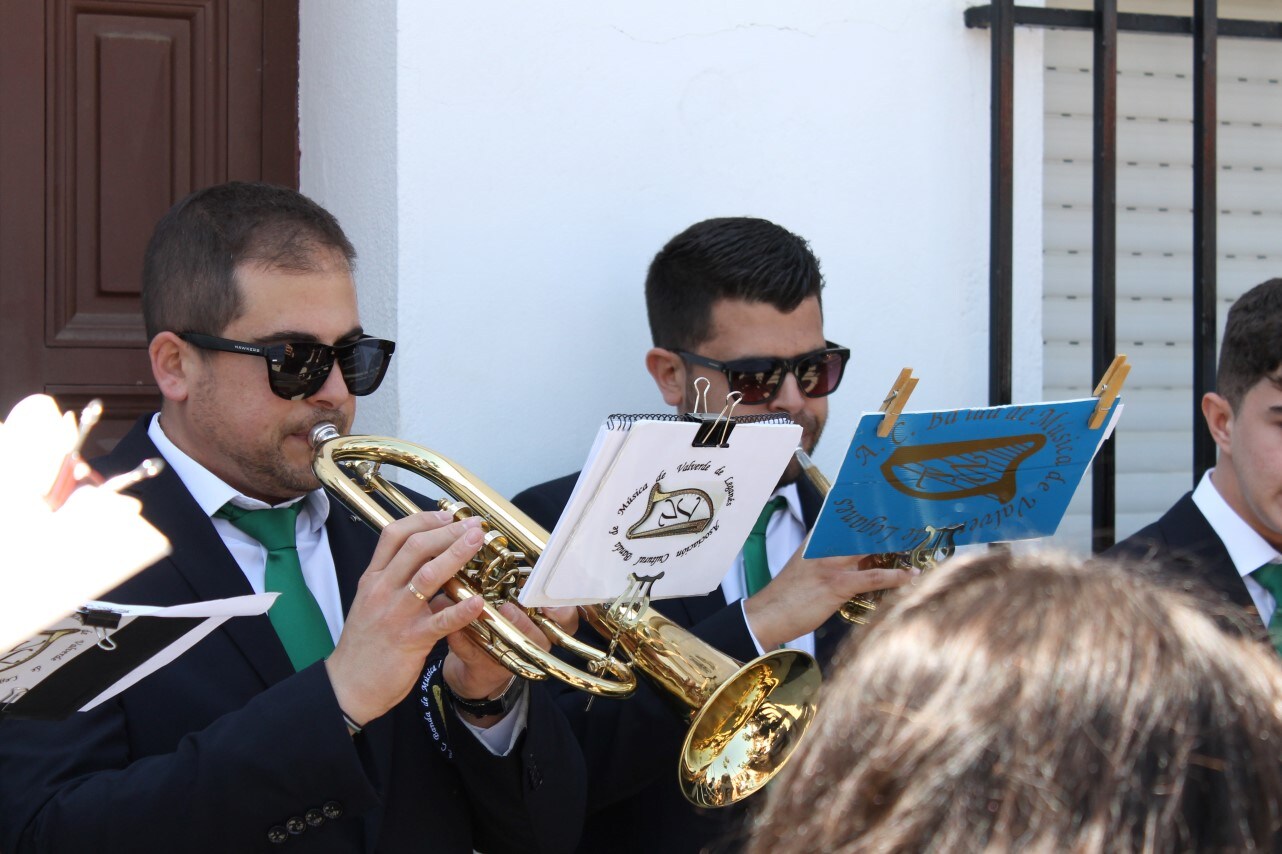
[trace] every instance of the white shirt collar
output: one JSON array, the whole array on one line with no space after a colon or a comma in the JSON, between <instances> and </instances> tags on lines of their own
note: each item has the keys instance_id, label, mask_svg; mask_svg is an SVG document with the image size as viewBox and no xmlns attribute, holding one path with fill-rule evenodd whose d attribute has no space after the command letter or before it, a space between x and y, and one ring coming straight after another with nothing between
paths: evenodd
<instances>
[{"instance_id":1,"label":"white shirt collar","mask_svg":"<svg viewBox=\"0 0 1282 854\"><path fill-rule=\"evenodd\" d=\"M248 509L265 509L272 506L265 502L241 494L175 445L164 433L158 413L153 416L148 428L148 436L170 466L183 482L188 491L207 515L211 517L229 501L240 507ZM281 507L288 506L298 501L306 501L300 513L308 529L315 531L325 524L330 508L329 499L322 489L311 491L302 498L282 503Z\"/></svg>"},{"instance_id":2,"label":"white shirt collar","mask_svg":"<svg viewBox=\"0 0 1282 854\"><path fill-rule=\"evenodd\" d=\"M1244 578L1266 563L1282 561L1282 556L1231 508L1215 487L1211 477L1214 468L1205 473L1193 493L1192 500L1224 544L1239 574Z\"/></svg>"},{"instance_id":3,"label":"white shirt collar","mask_svg":"<svg viewBox=\"0 0 1282 854\"><path fill-rule=\"evenodd\" d=\"M780 487L773 493L772 498L777 496L784 497L787 502L787 508L795 520L804 524L804 518L798 488L795 481L784 486Z\"/></svg>"}]
</instances>

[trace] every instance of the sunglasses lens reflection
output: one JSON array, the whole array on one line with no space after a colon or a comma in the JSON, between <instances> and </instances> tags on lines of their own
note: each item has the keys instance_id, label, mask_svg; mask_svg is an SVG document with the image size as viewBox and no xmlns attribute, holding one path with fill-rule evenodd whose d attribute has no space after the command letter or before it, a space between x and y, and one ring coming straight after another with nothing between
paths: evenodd
<instances>
[{"instance_id":1,"label":"sunglasses lens reflection","mask_svg":"<svg viewBox=\"0 0 1282 854\"><path fill-rule=\"evenodd\" d=\"M353 395L362 396L373 392L381 383L390 359L390 355L383 341L376 339L365 339L339 349L338 356L341 371L349 390Z\"/></svg>"},{"instance_id":2,"label":"sunglasses lens reflection","mask_svg":"<svg viewBox=\"0 0 1282 854\"><path fill-rule=\"evenodd\" d=\"M269 378L271 389L277 396L292 400L302 399L315 394L323 387L336 360L350 393L356 396L368 395L378 388L386 372L393 346L390 342L379 339L364 339L336 348L317 343L291 343L269 348Z\"/></svg>"},{"instance_id":3,"label":"sunglasses lens reflection","mask_svg":"<svg viewBox=\"0 0 1282 854\"><path fill-rule=\"evenodd\" d=\"M741 404L752 404L764 402L772 398L777 392L790 363L780 359L743 360L726 364L731 389L742 394ZM825 351L803 357L790 367L797 379L801 392L808 397L823 397L835 391L842 377L845 360L840 352Z\"/></svg>"},{"instance_id":4,"label":"sunglasses lens reflection","mask_svg":"<svg viewBox=\"0 0 1282 854\"><path fill-rule=\"evenodd\" d=\"M838 385L843 373L844 361L839 354L830 352L818 354L803 361L797 366L796 373L799 384L804 394L811 397L821 397L832 393Z\"/></svg>"},{"instance_id":5,"label":"sunglasses lens reflection","mask_svg":"<svg viewBox=\"0 0 1282 854\"><path fill-rule=\"evenodd\" d=\"M280 344L270 361L269 377L272 390L279 396L288 399L299 399L313 394L323 386L333 362L332 356L328 354L329 348L324 345L308 343Z\"/></svg>"},{"instance_id":6,"label":"sunglasses lens reflection","mask_svg":"<svg viewBox=\"0 0 1282 854\"><path fill-rule=\"evenodd\" d=\"M778 360L746 360L727 367L730 388L742 394L741 403L752 404L761 402L772 396L781 381L782 375L782 366Z\"/></svg>"}]
</instances>

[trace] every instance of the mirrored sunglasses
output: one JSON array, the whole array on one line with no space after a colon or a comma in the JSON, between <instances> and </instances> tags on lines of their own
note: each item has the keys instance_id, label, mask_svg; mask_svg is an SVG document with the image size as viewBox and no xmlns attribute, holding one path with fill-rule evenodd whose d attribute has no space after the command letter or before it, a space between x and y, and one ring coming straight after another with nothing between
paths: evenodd
<instances>
[{"instance_id":1,"label":"mirrored sunglasses","mask_svg":"<svg viewBox=\"0 0 1282 854\"><path fill-rule=\"evenodd\" d=\"M349 392L356 396L368 395L377 389L385 374L396 345L393 341L371 337L363 337L350 343L334 346L313 342L305 342L259 345L195 333L179 333L180 338L202 349L229 352L263 357L267 364L269 386L274 394L285 399L296 400L308 397L318 392L325 383L336 360Z\"/></svg>"},{"instance_id":2,"label":"mirrored sunglasses","mask_svg":"<svg viewBox=\"0 0 1282 854\"><path fill-rule=\"evenodd\" d=\"M835 391L841 381L850 353L849 349L827 340L825 348L789 359L774 357L754 357L723 362L681 350L674 351L686 361L713 369L725 374L730 390L741 393L741 404L757 404L769 402L776 396L787 373L793 374L803 395L813 398L825 397Z\"/></svg>"}]
</instances>

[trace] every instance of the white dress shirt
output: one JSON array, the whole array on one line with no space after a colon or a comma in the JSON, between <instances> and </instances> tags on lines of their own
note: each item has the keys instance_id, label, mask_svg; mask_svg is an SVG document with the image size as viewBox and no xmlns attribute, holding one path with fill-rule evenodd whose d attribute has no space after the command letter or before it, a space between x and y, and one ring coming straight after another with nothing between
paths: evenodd
<instances>
[{"instance_id":1,"label":"white dress shirt","mask_svg":"<svg viewBox=\"0 0 1282 854\"><path fill-rule=\"evenodd\" d=\"M247 510L269 509L272 505L239 493L175 445L165 434L156 413L148 426L148 436L204 512L210 517L216 531L241 569L254 593L265 593L266 547L227 520L214 516L228 501ZM335 566L325 527L331 505L327 494L319 488L300 498L276 506L284 507L303 501L296 523L296 542L304 580L324 615L332 640L336 643L342 631L344 619ZM486 730L462 721L493 754L506 755L513 747L517 736L525 727L529 697L522 696L520 703L503 719Z\"/></svg>"},{"instance_id":2,"label":"white dress shirt","mask_svg":"<svg viewBox=\"0 0 1282 854\"><path fill-rule=\"evenodd\" d=\"M1277 604L1273 596L1258 583L1250 574L1265 564L1271 562L1282 562L1282 555L1237 514L1227 503L1215 487L1211 477L1214 469L1205 472L1191 498L1225 546L1250 595L1265 626L1269 624Z\"/></svg>"},{"instance_id":3,"label":"white dress shirt","mask_svg":"<svg viewBox=\"0 0 1282 854\"><path fill-rule=\"evenodd\" d=\"M766 532L766 545L767 561L772 579L778 574L801 546L807 534L796 482L778 488L771 497L780 496L786 499L786 505L770 519ZM728 604L739 600L741 607L747 591L743 555L741 550L720 586ZM813 633L808 633L783 645L788 648L799 650L815 655L815 642ZM748 625L748 630L760 655L766 652Z\"/></svg>"}]
</instances>

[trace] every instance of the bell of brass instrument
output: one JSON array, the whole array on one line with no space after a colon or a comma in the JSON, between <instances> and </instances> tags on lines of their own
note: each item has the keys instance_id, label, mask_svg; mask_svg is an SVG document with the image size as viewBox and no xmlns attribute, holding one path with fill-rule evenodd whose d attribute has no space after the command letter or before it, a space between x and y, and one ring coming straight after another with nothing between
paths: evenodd
<instances>
[{"instance_id":1,"label":"bell of brass instrument","mask_svg":"<svg viewBox=\"0 0 1282 854\"><path fill-rule=\"evenodd\" d=\"M800 742L815 713L820 676L815 659L801 651L778 650L741 665L650 608L647 595L625 595L611 605L580 606L582 618L628 657L628 664L575 639L534 608L526 612L554 643L587 660L587 672L574 668L537 646L496 611L503 601L514 601L524 579L547 544L547 532L461 467L423 446L381 436L341 436L332 424L319 424L310 433L315 475L341 502L379 531L395 519L371 494L377 493L404 515L420 509L378 472L382 463L408 469L433 482L450 496L438 504L459 518L478 515L486 532L482 549L468 566L441 588L456 601L481 594L487 601L481 617L468 627L488 653L518 676L539 681L550 676L592 694L614 698L630 696L636 685L634 666L689 715L690 721L678 768L680 790L694 804L706 807L727 806L755 792L779 771Z\"/></svg>"},{"instance_id":2,"label":"bell of brass instrument","mask_svg":"<svg viewBox=\"0 0 1282 854\"><path fill-rule=\"evenodd\" d=\"M927 535L924 541L910 551L869 554L860 561L859 568L893 568L926 571L951 556L955 550L953 539L955 531L961 526L939 528L924 525ZM841 617L849 622L861 625L866 624L877 607L885 591L872 591L855 595L838 610ZM831 489L831 483L802 449L798 448L794 454L807 478L824 497Z\"/></svg>"}]
</instances>

